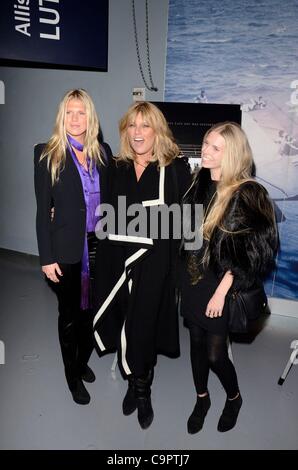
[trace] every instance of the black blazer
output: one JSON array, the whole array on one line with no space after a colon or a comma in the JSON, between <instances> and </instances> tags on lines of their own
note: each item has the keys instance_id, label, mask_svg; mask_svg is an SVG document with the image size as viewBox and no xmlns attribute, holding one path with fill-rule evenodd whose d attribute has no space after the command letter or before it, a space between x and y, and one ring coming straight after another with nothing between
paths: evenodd
<instances>
[{"instance_id":1,"label":"black blazer","mask_svg":"<svg viewBox=\"0 0 298 470\"><path fill-rule=\"evenodd\" d=\"M66 157L65 168L61 171L58 183L52 186L50 173L47 167L47 157L40 162L39 160L45 144L37 144L34 149L34 180L37 205L36 223L37 239L41 265L47 265L56 262L73 264L80 261L83 253L86 224L86 209L82 185L79 173L68 149L66 153ZM108 144L104 143L102 145L107 160L104 165L99 166L101 201L105 203L109 182L109 178L112 156L111 150ZM50 213L53 206L54 208L54 219L51 221Z\"/></svg>"}]
</instances>

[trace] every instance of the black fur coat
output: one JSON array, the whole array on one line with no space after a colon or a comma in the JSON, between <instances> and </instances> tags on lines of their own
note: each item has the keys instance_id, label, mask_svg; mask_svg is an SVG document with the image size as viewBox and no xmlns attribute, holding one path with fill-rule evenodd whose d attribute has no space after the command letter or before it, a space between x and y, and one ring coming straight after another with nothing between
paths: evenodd
<instances>
[{"instance_id":1,"label":"black fur coat","mask_svg":"<svg viewBox=\"0 0 298 470\"><path fill-rule=\"evenodd\" d=\"M265 188L255 181L249 181L242 184L233 194L224 214L222 222L224 227L228 232L215 228L209 243L210 265L220 280L226 271L230 270L234 276L233 286L237 289L245 289L262 279L274 268L276 254L278 246L278 235L274 218L269 215L272 211L272 203ZM201 169L194 185L187 196L188 202L195 203L202 203L211 183L209 170ZM248 229L241 233L236 233L243 229Z\"/></svg>"}]
</instances>

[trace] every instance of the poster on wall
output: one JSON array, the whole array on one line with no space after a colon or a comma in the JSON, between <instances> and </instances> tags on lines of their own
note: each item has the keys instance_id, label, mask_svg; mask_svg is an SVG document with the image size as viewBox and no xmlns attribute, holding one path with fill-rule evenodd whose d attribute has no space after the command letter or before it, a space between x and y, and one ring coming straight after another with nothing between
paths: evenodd
<instances>
[{"instance_id":1,"label":"poster on wall","mask_svg":"<svg viewBox=\"0 0 298 470\"><path fill-rule=\"evenodd\" d=\"M0 59L2 65L14 65L48 67L106 71L108 60L108 0L89 0L85 2L78 0L65 1L59 0L7 0L1 3L0 30Z\"/></svg>"},{"instance_id":2,"label":"poster on wall","mask_svg":"<svg viewBox=\"0 0 298 470\"><path fill-rule=\"evenodd\" d=\"M297 70L298 50L296 46L298 42L298 0L285 0L281 5L280 0L265 0L261 2L247 2L243 0L214 0L210 2L198 2L194 0L169 0L168 36L165 93L165 100L171 102L212 103L240 104L242 112L242 125L248 136L253 151L257 174L257 178L267 189L284 216L283 222L279 223L280 243L280 250L277 261L277 268L266 286L267 293L275 297L298 300L298 99L298 74Z\"/></svg>"},{"instance_id":3,"label":"poster on wall","mask_svg":"<svg viewBox=\"0 0 298 470\"><path fill-rule=\"evenodd\" d=\"M200 166L200 160L203 137L209 128L216 123L229 120L241 124L241 110L239 105L225 104L184 103L177 102L154 102L160 109L163 113L181 151L189 160L190 165L193 170Z\"/></svg>"}]
</instances>

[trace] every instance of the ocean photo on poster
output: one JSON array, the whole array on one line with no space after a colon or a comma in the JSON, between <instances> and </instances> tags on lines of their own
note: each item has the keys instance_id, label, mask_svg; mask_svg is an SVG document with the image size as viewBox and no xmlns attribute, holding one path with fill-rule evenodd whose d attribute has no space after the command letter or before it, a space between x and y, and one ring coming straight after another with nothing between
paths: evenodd
<instances>
[{"instance_id":1,"label":"ocean photo on poster","mask_svg":"<svg viewBox=\"0 0 298 470\"><path fill-rule=\"evenodd\" d=\"M279 224L281 250L278 257L276 270L266 284L267 292L270 296L298 300L298 65L298 0L264 0L247 2L243 0L214 0L210 2L193 0L169 0L168 40L166 72L165 101L179 102L230 103L241 104L243 129L247 132L252 148L257 169L257 178L267 189L286 219Z\"/></svg>"}]
</instances>

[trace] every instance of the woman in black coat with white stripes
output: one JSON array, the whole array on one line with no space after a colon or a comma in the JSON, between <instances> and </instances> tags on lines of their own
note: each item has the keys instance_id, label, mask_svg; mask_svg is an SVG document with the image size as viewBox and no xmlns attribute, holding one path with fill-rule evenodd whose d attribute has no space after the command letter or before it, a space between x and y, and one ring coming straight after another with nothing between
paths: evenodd
<instances>
[{"instance_id":1,"label":"woman in black coat with white stripes","mask_svg":"<svg viewBox=\"0 0 298 470\"><path fill-rule=\"evenodd\" d=\"M173 221L167 218L168 209L173 203L180 214L180 202L191 180L189 167L185 158L179 158L179 151L164 116L154 104L146 102L138 102L131 106L120 122L120 154L117 158L109 194L109 201L115 212L116 225L108 232L108 238L101 243L97 252L96 273L96 289L98 309L94 319L95 337L100 353L117 350L119 366L124 378L128 380L128 389L123 401L123 413L128 416L137 409L139 424L144 429L149 427L153 419L153 410L151 400L151 386L158 353L177 358L179 354L178 323L174 276L180 240L173 238ZM161 210L161 223L151 224L151 216ZM163 233L162 225L164 221L164 229L169 221L169 233ZM138 223L134 223L133 214L138 217ZM180 230L180 218L177 224Z\"/></svg>"}]
</instances>

